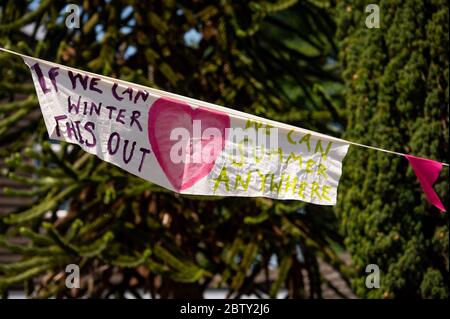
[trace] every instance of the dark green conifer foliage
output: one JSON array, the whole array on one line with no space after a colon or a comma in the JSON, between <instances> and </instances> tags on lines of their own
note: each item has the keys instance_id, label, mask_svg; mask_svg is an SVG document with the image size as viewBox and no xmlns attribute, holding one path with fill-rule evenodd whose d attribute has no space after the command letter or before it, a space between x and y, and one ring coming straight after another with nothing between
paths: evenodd
<instances>
[{"instance_id":1,"label":"dark green conifer foliage","mask_svg":"<svg viewBox=\"0 0 450 319\"><path fill-rule=\"evenodd\" d=\"M369 29L365 27L367 1L341 1L337 7L339 48L346 88L346 111L347 125L345 137L354 141L397 151L448 162L449 116L449 43L448 32L449 10L447 1L379 1L381 25L379 29ZM449 249L448 214L442 214L427 203L416 178L406 159L397 156L352 147L345 162L340 191L339 212L347 245L359 274L353 282L356 294L364 297L389 298L400 297L447 298L449 277ZM381 272L381 289L367 289L365 285L364 267L371 263L379 265ZM435 188L448 209L448 168L444 168L440 179Z\"/></svg>"}]
</instances>

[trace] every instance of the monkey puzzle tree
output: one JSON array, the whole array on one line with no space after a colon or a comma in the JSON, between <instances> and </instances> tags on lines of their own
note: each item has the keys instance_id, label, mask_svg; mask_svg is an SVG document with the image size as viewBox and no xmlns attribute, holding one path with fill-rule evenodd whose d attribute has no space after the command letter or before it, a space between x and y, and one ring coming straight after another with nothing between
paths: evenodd
<instances>
[{"instance_id":1,"label":"monkey puzzle tree","mask_svg":"<svg viewBox=\"0 0 450 319\"><path fill-rule=\"evenodd\" d=\"M448 157L449 57L448 27L449 15L448 3L444 1L379 1L381 28L367 29L366 24L365 1L341 1L337 7L338 31L341 58L346 89L346 109L347 127L345 137L354 141L434 159L445 162ZM353 257L353 262L361 274L353 282L356 294L367 297L403 297L448 298L449 264L449 250L448 213L441 214L426 201L414 174L405 158L356 148L350 151L344 167L339 213L346 238L346 245ZM378 264L381 271L381 289L366 289L364 271L367 264ZM444 168L435 187L444 203L448 203L448 168Z\"/></svg>"},{"instance_id":2,"label":"monkey puzzle tree","mask_svg":"<svg viewBox=\"0 0 450 319\"><path fill-rule=\"evenodd\" d=\"M184 196L173 193L133 176L65 142L56 147L49 142L40 114L29 72L23 63L10 55L0 54L0 156L4 166L2 173L16 185L3 191L9 197L28 198L15 211L4 214L0 220L0 245L22 257L18 262L0 265L0 288L5 295L13 285L24 284L30 296L121 297L127 292L139 297L143 291L163 297L201 297L205 288L212 285L228 287L232 296L253 293L259 296L276 296L282 285L287 288L290 297L320 297L323 284L333 285L320 275L318 264L320 258L342 272L344 268L333 247L341 241L335 230L336 222L330 210L297 202L287 202L258 198L227 198ZM334 24L327 13L328 1L219 1L212 4L208 1L80 1L80 29L70 29L65 25L64 1L5 1L0 1L0 44L23 53L86 70L186 95L327 133L335 128L340 117L329 97L335 97L339 105L339 87L334 60L335 50L333 40ZM71 291L66 288L64 278L66 264L78 264L81 270L81 289ZM279 271L274 281L268 277L269 266L275 255ZM10 239L20 235L28 239L25 244L15 244ZM260 273L267 275L265 281L255 280Z\"/></svg>"}]
</instances>

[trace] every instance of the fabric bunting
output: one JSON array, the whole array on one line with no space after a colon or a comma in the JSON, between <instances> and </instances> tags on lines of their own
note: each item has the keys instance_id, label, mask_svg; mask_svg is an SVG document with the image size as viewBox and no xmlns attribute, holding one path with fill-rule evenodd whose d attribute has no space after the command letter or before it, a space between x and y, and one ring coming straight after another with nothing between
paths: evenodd
<instances>
[{"instance_id":1,"label":"fabric bunting","mask_svg":"<svg viewBox=\"0 0 450 319\"><path fill-rule=\"evenodd\" d=\"M3 51L21 56L30 69L47 130L51 139L77 144L84 150L131 173L158 185L179 193L201 195L264 197L299 200L320 205L336 205L337 191L342 171L342 163L351 144L403 156L407 158L419 180L428 201L442 211L446 210L432 187L438 177L443 165L447 164L351 142L194 99L45 61L0 48Z\"/></svg>"}]
</instances>

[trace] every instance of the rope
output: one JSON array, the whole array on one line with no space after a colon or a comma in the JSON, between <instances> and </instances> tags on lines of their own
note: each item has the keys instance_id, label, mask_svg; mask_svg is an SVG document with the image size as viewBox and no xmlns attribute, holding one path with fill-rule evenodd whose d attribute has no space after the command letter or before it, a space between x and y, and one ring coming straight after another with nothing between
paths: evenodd
<instances>
[{"instance_id":1,"label":"rope","mask_svg":"<svg viewBox=\"0 0 450 319\"><path fill-rule=\"evenodd\" d=\"M200 106L217 111L232 114L238 118L256 121L269 124L275 127L280 127L289 130L293 130L297 132L313 134L327 140L345 143L356 146L383 152L404 157L406 154L385 149L358 143L330 136L316 132L275 121L267 119L232 109L206 102L194 99L169 92L148 87L118 79L77 69L52 62L29 56L6 49L0 47L0 51L1 51L25 58L35 60L46 64L60 67L94 76L99 77L108 83L120 83L124 85L133 85L144 89L152 95L159 97L165 97L179 99L183 100L193 105ZM444 166L449 167L448 163L440 162Z\"/></svg>"}]
</instances>

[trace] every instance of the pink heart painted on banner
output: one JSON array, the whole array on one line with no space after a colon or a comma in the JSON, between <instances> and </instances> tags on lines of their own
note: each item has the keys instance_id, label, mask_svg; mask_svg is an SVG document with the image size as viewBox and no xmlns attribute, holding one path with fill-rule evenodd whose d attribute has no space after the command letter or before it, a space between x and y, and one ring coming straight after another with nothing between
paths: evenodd
<instances>
[{"instance_id":1,"label":"pink heart painted on banner","mask_svg":"<svg viewBox=\"0 0 450 319\"><path fill-rule=\"evenodd\" d=\"M190 187L209 174L213 167L218 156L222 151L225 145L226 134L230 124L229 116L225 114L201 108L194 109L184 102L166 98L160 98L152 104L149 110L148 119L148 136L152 149L159 164L172 186L178 191L186 189ZM178 127L187 130L191 138L187 140L191 160L192 158L192 142L194 123L196 120L200 121L201 129L201 148L207 148L214 147L217 151L210 153L206 161L201 160L196 162L178 162L171 160L171 152L172 148L176 143L180 143L180 137L174 137L175 141L170 139L171 132ZM213 135L208 138L203 138L203 132L207 129L217 129L220 134Z\"/></svg>"}]
</instances>

